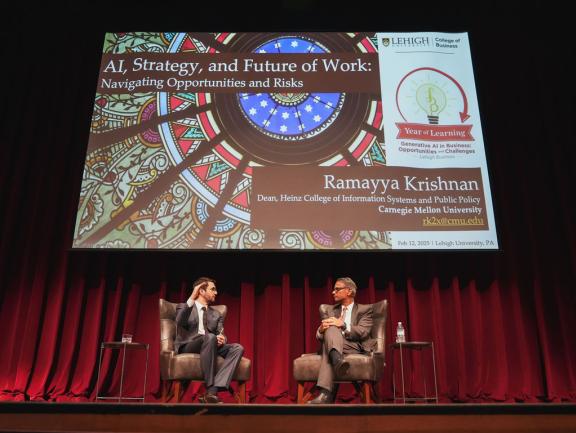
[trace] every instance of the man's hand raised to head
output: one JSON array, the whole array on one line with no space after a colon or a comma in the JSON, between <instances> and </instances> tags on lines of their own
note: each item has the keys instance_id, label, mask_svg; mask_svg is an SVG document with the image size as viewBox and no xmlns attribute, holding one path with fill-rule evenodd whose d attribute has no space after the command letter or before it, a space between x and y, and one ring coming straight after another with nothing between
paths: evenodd
<instances>
[{"instance_id":1,"label":"man's hand raised to head","mask_svg":"<svg viewBox=\"0 0 576 433\"><path fill-rule=\"evenodd\" d=\"M191 295L188 299L187 303L190 308L194 304L195 300L199 297L199 293L200 289L205 289L208 285L208 283L204 282L195 286Z\"/></svg>"}]
</instances>

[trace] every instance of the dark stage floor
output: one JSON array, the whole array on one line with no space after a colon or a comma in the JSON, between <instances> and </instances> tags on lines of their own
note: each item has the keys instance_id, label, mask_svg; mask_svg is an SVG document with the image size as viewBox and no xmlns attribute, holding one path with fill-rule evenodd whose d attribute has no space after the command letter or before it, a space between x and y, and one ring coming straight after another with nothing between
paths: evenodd
<instances>
[{"instance_id":1,"label":"dark stage floor","mask_svg":"<svg viewBox=\"0 0 576 433\"><path fill-rule=\"evenodd\" d=\"M297 431L302 432L479 432L550 432L565 433L576 432L576 404L464 404L358 405L354 404L336 405L294 405L230 404L208 405L197 404L113 403L56 403L17 402L0 404L0 432L26 432L198 432L215 431L260 433Z\"/></svg>"}]
</instances>

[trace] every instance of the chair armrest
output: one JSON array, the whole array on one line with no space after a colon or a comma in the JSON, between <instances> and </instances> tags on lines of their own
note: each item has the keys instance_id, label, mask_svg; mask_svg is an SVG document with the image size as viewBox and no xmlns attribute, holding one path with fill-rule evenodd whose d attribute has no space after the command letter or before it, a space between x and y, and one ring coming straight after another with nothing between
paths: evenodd
<instances>
[{"instance_id":1,"label":"chair armrest","mask_svg":"<svg viewBox=\"0 0 576 433\"><path fill-rule=\"evenodd\" d=\"M373 359L374 357L374 362L383 364L382 365L382 367L385 367L386 366L385 357L385 353L383 352L373 352L372 355Z\"/></svg>"}]
</instances>

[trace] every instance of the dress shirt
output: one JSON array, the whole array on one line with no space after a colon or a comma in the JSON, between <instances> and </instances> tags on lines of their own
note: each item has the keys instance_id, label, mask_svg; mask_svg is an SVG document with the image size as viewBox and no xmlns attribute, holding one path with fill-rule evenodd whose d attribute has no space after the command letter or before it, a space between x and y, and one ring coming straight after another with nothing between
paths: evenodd
<instances>
[{"instance_id":1,"label":"dress shirt","mask_svg":"<svg viewBox=\"0 0 576 433\"><path fill-rule=\"evenodd\" d=\"M196 300L195 303L198 313L198 321L199 319L198 326L198 334L204 335L205 333L203 317L204 315L207 311L207 306L204 305L200 302ZM206 308L206 311L202 310L202 308Z\"/></svg>"},{"instance_id":2,"label":"dress shirt","mask_svg":"<svg viewBox=\"0 0 576 433\"><path fill-rule=\"evenodd\" d=\"M344 317L343 318L344 321L346 326L345 331L350 331L351 327L351 319L352 311L354 304L354 302L353 302L347 306L346 313ZM342 304L342 312L344 308Z\"/></svg>"}]
</instances>

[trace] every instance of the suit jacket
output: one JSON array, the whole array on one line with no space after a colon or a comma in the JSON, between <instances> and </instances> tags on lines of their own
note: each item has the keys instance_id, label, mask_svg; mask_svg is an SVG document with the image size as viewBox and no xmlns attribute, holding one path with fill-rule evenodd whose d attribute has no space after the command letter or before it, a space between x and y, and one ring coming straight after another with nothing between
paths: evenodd
<instances>
[{"instance_id":1,"label":"suit jacket","mask_svg":"<svg viewBox=\"0 0 576 433\"><path fill-rule=\"evenodd\" d=\"M373 323L372 315L373 313L371 305L363 305L355 302L352 310L350 331L344 331L344 337L346 340L359 342L362 346L364 350L368 352L373 350L376 344L376 340L370 338L371 331ZM341 315L342 308L341 304L337 304L328 307L325 317L320 317L323 319L331 317L335 317L339 318ZM319 341L322 341L324 337L319 327L317 331L316 336Z\"/></svg>"},{"instance_id":2,"label":"suit jacket","mask_svg":"<svg viewBox=\"0 0 576 433\"><path fill-rule=\"evenodd\" d=\"M198 335L199 321L199 315L195 302L190 308L187 303L179 303L176 308L176 321L177 329L175 342L174 342L176 353L178 353L181 346L193 340ZM208 305L206 313L207 327L204 331L217 335L224 329L224 319L220 313L215 309L209 306Z\"/></svg>"}]
</instances>

